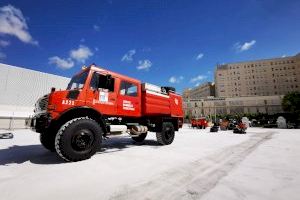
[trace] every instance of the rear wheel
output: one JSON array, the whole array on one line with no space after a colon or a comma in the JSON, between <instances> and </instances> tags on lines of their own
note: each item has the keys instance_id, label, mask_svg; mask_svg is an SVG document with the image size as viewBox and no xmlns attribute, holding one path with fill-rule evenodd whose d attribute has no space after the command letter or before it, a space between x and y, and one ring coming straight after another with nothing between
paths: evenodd
<instances>
[{"instance_id":1,"label":"rear wheel","mask_svg":"<svg viewBox=\"0 0 300 200\"><path fill-rule=\"evenodd\" d=\"M55 151L55 134L52 133L52 134L48 132L43 132L45 133L40 133L40 141L43 146L50 151L53 152Z\"/></svg>"},{"instance_id":2,"label":"rear wheel","mask_svg":"<svg viewBox=\"0 0 300 200\"><path fill-rule=\"evenodd\" d=\"M163 122L162 126L162 130L161 132L157 132L156 135L158 143L162 144L163 145L168 145L172 143L175 137L175 132L173 124L170 122Z\"/></svg>"},{"instance_id":3,"label":"rear wheel","mask_svg":"<svg viewBox=\"0 0 300 200\"><path fill-rule=\"evenodd\" d=\"M143 133L138 136L134 137L131 138L136 142L143 142L145 139L147 135L147 131L146 133Z\"/></svg>"},{"instance_id":4,"label":"rear wheel","mask_svg":"<svg viewBox=\"0 0 300 200\"><path fill-rule=\"evenodd\" d=\"M100 147L102 136L102 132L103 132L101 128L97 122L87 117L83 117L81 118L77 118L69 121L61 127L57 134L55 138L55 147L56 151L60 157L67 161L78 161L88 159L95 154Z\"/></svg>"}]
</instances>

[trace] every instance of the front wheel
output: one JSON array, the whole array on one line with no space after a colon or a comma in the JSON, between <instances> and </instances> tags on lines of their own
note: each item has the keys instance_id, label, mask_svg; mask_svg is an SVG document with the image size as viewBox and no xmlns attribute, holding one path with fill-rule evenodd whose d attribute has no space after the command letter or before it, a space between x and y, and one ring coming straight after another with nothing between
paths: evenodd
<instances>
[{"instance_id":1,"label":"front wheel","mask_svg":"<svg viewBox=\"0 0 300 200\"><path fill-rule=\"evenodd\" d=\"M175 137L175 130L173 124L169 122L163 122L162 127L162 131L156 133L156 137L159 144L160 143L162 145L168 145L172 143Z\"/></svg>"},{"instance_id":2,"label":"front wheel","mask_svg":"<svg viewBox=\"0 0 300 200\"><path fill-rule=\"evenodd\" d=\"M58 155L66 161L78 161L88 159L95 154L100 147L102 135L102 130L99 124L95 121L87 117L83 117L81 118L77 118L69 121L62 126L58 132L55 138L55 148Z\"/></svg>"}]
</instances>

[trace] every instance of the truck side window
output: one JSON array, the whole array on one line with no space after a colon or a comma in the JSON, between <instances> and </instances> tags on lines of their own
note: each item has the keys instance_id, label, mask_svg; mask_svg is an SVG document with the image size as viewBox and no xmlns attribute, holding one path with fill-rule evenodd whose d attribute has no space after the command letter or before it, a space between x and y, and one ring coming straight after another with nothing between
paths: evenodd
<instances>
[{"instance_id":1,"label":"truck side window","mask_svg":"<svg viewBox=\"0 0 300 200\"><path fill-rule=\"evenodd\" d=\"M129 82L123 81L121 83L120 90L120 94L123 95L136 97L137 95L137 85L134 84Z\"/></svg>"},{"instance_id":2,"label":"truck side window","mask_svg":"<svg viewBox=\"0 0 300 200\"><path fill-rule=\"evenodd\" d=\"M90 85L91 88L96 89L98 88L107 89L111 92L115 91L114 90L114 85L115 79L113 78L112 77L108 83L108 81L106 76L98 73L94 73L91 80Z\"/></svg>"}]
</instances>

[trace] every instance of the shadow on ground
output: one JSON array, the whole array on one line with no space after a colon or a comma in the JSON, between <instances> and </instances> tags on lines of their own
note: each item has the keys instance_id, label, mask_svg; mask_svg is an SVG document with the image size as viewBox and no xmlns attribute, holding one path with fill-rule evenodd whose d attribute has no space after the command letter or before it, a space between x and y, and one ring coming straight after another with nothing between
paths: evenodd
<instances>
[{"instance_id":1,"label":"shadow on ground","mask_svg":"<svg viewBox=\"0 0 300 200\"><path fill-rule=\"evenodd\" d=\"M47 150L41 145L35 144L37 145L27 145L21 146L17 145L11 146L6 149L0 149L0 165L14 164L20 164L28 161L35 164L60 164L65 163L55 152L51 152ZM102 149L96 154L111 153L121 151L124 149L139 146L150 146L157 147L160 145L156 141L152 140L146 140L142 143L134 142L131 138L121 137L111 138L102 142Z\"/></svg>"}]
</instances>

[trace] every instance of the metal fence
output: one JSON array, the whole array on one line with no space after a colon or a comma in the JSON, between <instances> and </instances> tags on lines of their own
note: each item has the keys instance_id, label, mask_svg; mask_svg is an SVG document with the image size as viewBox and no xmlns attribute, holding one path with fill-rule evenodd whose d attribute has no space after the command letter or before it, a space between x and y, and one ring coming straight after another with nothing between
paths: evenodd
<instances>
[{"instance_id":1,"label":"metal fence","mask_svg":"<svg viewBox=\"0 0 300 200\"><path fill-rule=\"evenodd\" d=\"M12 130L17 129L22 129L26 128L25 123L26 118L24 117L0 117L0 129Z\"/></svg>"}]
</instances>

